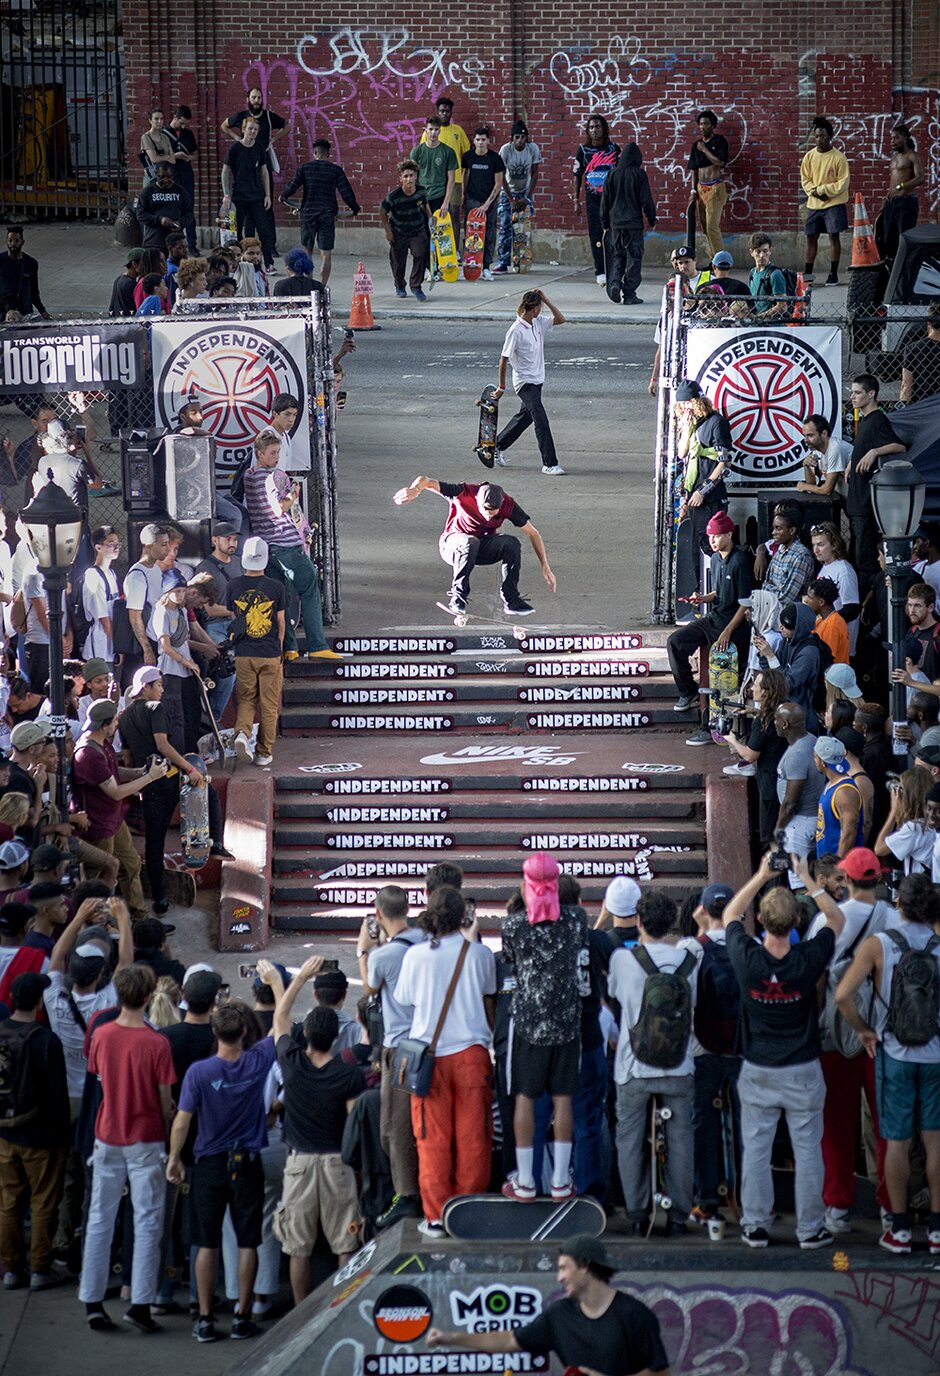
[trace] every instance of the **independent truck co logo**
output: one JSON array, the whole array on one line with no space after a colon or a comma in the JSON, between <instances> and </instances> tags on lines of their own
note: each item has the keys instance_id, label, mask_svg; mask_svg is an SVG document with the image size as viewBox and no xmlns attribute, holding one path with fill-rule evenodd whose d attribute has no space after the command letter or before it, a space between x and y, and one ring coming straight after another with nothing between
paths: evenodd
<instances>
[{"instance_id":1,"label":"independent truck co logo","mask_svg":"<svg viewBox=\"0 0 940 1376\"><path fill-rule=\"evenodd\" d=\"M822 414L834 425L837 416L839 395L835 378L826 360L816 349L789 331L752 331L714 349L696 377L717 408L729 419L736 453L731 465L735 471L757 475L782 475L801 466L803 450L802 423L809 414Z\"/></svg>"}]
</instances>

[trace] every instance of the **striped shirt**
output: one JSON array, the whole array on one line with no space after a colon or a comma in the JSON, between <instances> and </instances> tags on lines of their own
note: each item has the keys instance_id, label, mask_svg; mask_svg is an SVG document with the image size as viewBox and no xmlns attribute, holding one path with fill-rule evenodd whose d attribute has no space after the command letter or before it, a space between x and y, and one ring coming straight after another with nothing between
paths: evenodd
<instances>
[{"instance_id":1,"label":"striped shirt","mask_svg":"<svg viewBox=\"0 0 940 1376\"><path fill-rule=\"evenodd\" d=\"M252 534L265 540L269 546L303 546L301 536L289 513L282 511L279 502L291 493L291 480L285 472L278 468L265 468L255 465L246 472L244 480L244 492Z\"/></svg>"}]
</instances>

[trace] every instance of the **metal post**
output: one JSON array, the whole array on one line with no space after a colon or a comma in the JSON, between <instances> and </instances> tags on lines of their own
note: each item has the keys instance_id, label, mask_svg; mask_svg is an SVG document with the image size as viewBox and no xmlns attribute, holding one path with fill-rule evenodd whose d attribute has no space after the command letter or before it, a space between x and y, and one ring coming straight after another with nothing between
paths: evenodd
<instances>
[{"instance_id":1,"label":"metal post","mask_svg":"<svg viewBox=\"0 0 940 1376\"><path fill-rule=\"evenodd\" d=\"M905 611L907 582L906 575L910 573L909 540L886 540L886 560L885 569L889 582L889 637L891 649L890 669L903 669L905 664L904 644L906 627L906 616ZM897 738L896 730L899 725L905 725L907 720L906 687L903 683L891 682L892 749L896 758L906 756L908 752L907 743Z\"/></svg>"},{"instance_id":2,"label":"metal post","mask_svg":"<svg viewBox=\"0 0 940 1376\"><path fill-rule=\"evenodd\" d=\"M61 568L42 570L46 590L49 637L49 695L51 710L50 723L57 750L57 768L54 798L63 820L67 818L69 809L65 743L67 728L65 713L64 688L63 623L62 599L66 584L67 572Z\"/></svg>"}]
</instances>

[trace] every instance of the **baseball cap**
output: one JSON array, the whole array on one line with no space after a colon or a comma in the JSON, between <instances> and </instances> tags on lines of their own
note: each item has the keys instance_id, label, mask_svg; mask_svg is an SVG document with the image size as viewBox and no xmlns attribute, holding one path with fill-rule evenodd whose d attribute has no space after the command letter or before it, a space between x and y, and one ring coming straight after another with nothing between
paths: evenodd
<instances>
[{"instance_id":1,"label":"baseball cap","mask_svg":"<svg viewBox=\"0 0 940 1376\"><path fill-rule=\"evenodd\" d=\"M627 917L635 915L641 892L639 885L631 878L623 876L616 876L608 885L605 892L604 905L613 917Z\"/></svg>"},{"instance_id":2,"label":"baseball cap","mask_svg":"<svg viewBox=\"0 0 940 1376\"><path fill-rule=\"evenodd\" d=\"M218 521L213 524L211 532L213 536L222 536L237 535L238 533L234 525L226 521Z\"/></svg>"},{"instance_id":3,"label":"baseball cap","mask_svg":"<svg viewBox=\"0 0 940 1376\"><path fill-rule=\"evenodd\" d=\"M713 267L720 268L729 268L734 266L734 261L731 253L726 250L722 250L713 256L712 263Z\"/></svg>"},{"instance_id":4,"label":"baseball cap","mask_svg":"<svg viewBox=\"0 0 940 1376\"><path fill-rule=\"evenodd\" d=\"M49 976L43 973L32 971L26 971L18 975L13 979L10 990L14 1010L21 1011L31 1009L35 1007L43 992L50 987L51 983Z\"/></svg>"},{"instance_id":5,"label":"baseball cap","mask_svg":"<svg viewBox=\"0 0 940 1376\"><path fill-rule=\"evenodd\" d=\"M59 865L67 863L69 858L67 854L54 845L47 843L43 843L34 849L32 853L32 864L34 870L46 871L57 868Z\"/></svg>"},{"instance_id":6,"label":"baseball cap","mask_svg":"<svg viewBox=\"0 0 940 1376\"><path fill-rule=\"evenodd\" d=\"M504 491L498 484L487 483L480 486L478 494L480 504L487 509L495 510L500 507L504 499Z\"/></svg>"},{"instance_id":7,"label":"baseball cap","mask_svg":"<svg viewBox=\"0 0 940 1376\"><path fill-rule=\"evenodd\" d=\"M52 734L52 727L48 720L19 722L13 729L10 738L13 748L19 750L25 750L36 744L49 738Z\"/></svg>"},{"instance_id":8,"label":"baseball cap","mask_svg":"<svg viewBox=\"0 0 940 1376\"><path fill-rule=\"evenodd\" d=\"M133 930L134 946L136 950L157 950L162 946L165 939L176 930L175 925L164 923L156 918L146 918L134 923Z\"/></svg>"},{"instance_id":9,"label":"baseball cap","mask_svg":"<svg viewBox=\"0 0 940 1376\"><path fill-rule=\"evenodd\" d=\"M700 901L701 906L712 916L718 916L733 896L734 892L732 888L726 884L717 883L709 885L703 890Z\"/></svg>"},{"instance_id":10,"label":"baseball cap","mask_svg":"<svg viewBox=\"0 0 940 1376\"><path fill-rule=\"evenodd\" d=\"M249 571L260 571L265 569L269 560L269 552L267 543L261 537L252 537L246 540L241 556L242 569Z\"/></svg>"},{"instance_id":11,"label":"baseball cap","mask_svg":"<svg viewBox=\"0 0 940 1376\"><path fill-rule=\"evenodd\" d=\"M586 1234L572 1236L558 1245L559 1254L570 1257L577 1262L589 1262L613 1272L620 1269L606 1251L600 1239Z\"/></svg>"},{"instance_id":12,"label":"baseball cap","mask_svg":"<svg viewBox=\"0 0 940 1376\"><path fill-rule=\"evenodd\" d=\"M843 859L839 862L838 869L848 877L856 882L879 879L884 872L884 866L874 851L865 847L855 847L849 851Z\"/></svg>"},{"instance_id":13,"label":"baseball cap","mask_svg":"<svg viewBox=\"0 0 940 1376\"><path fill-rule=\"evenodd\" d=\"M160 528L154 523L150 523L142 528L139 535L141 547L153 544L159 536Z\"/></svg>"},{"instance_id":14,"label":"baseball cap","mask_svg":"<svg viewBox=\"0 0 940 1376\"><path fill-rule=\"evenodd\" d=\"M185 970L183 981L184 986L191 976L197 973L204 972L215 974L213 967L208 962L195 962Z\"/></svg>"},{"instance_id":15,"label":"baseball cap","mask_svg":"<svg viewBox=\"0 0 940 1376\"><path fill-rule=\"evenodd\" d=\"M19 840L11 840L3 843L0 847L0 871L9 872L29 860L30 852L26 846Z\"/></svg>"},{"instance_id":16,"label":"baseball cap","mask_svg":"<svg viewBox=\"0 0 940 1376\"><path fill-rule=\"evenodd\" d=\"M110 673L110 667L106 661L102 658L95 657L89 659L82 664L82 676L86 683L93 679Z\"/></svg>"},{"instance_id":17,"label":"baseball cap","mask_svg":"<svg viewBox=\"0 0 940 1376\"><path fill-rule=\"evenodd\" d=\"M347 976L340 970L323 972L315 976L314 983L314 990L329 990L338 991L345 990L348 986Z\"/></svg>"},{"instance_id":18,"label":"baseball cap","mask_svg":"<svg viewBox=\"0 0 940 1376\"><path fill-rule=\"evenodd\" d=\"M699 398L703 395L701 385L694 380L688 379L684 379L678 383L675 393L675 400L678 402L687 402Z\"/></svg>"},{"instance_id":19,"label":"baseball cap","mask_svg":"<svg viewBox=\"0 0 940 1376\"><path fill-rule=\"evenodd\" d=\"M199 969L187 977L184 981L182 990L184 999L187 1003L194 1001L199 1004L210 1003L217 997L222 985L222 978L217 972L206 969Z\"/></svg>"},{"instance_id":20,"label":"baseball cap","mask_svg":"<svg viewBox=\"0 0 940 1376\"><path fill-rule=\"evenodd\" d=\"M139 262L143 254L144 250L140 246L129 250L125 261L126 266Z\"/></svg>"},{"instance_id":21,"label":"baseball cap","mask_svg":"<svg viewBox=\"0 0 940 1376\"><path fill-rule=\"evenodd\" d=\"M815 755L830 769L839 774L845 774L850 770L846 756L846 748L843 742L834 737L827 736L818 738L814 751Z\"/></svg>"},{"instance_id":22,"label":"baseball cap","mask_svg":"<svg viewBox=\"0 0 940 1376\"><path fill-rule=\"evenodd\" d=\"M136 671L133 678L130 693L130 697L136 697L142 690L144 686L160 679L161 675L159 669L152 665L142 665Z\"/></svg>"},{"instance_id":23,"label":"baseball cap","mask_svg":"<svg viewBox=\"0 0 940 1376\"><path fill-rule=\"evenodd\" d=\"M931 766L940 766L940 745L925 745L922 743L917 746L916 751L915 758ZM1 857L5 847L0 847L0 855ZM5 843L8 845L14 843Z\"/></svg>"},{"instance_id":24,"label":"baseball cap","mask_svg":"<svg viewBox=\"0 0 940 1376\"><path fill-rule=\"evenodd\" d=\"M118 708L111 700L100 700L93 703L88 714L88 720L94 730L113 720L117 715Z\"/></svg>"},{"instance_id":25,"label":"baseball cap","mask_svg":"<svg viewBox=\"0 0 940 1376\"><path fill-rule=\"evenodd\" d=\"M847 725L835 733L835 737L843 743L848 753L861 757L865 743L864 736Z\"/></svg>"},{"instance_id":26,"label":"baseball cap","mask_svg":"<svg viewBox=\"0 0 940 1376\"><path fill-rule=\"evenodd\" d=\"M678 259L696 259L696 254L694 249L687 245L683 244L676 249L673 256Z\"/></svg>"},{"instance_id":27,"label":"baseball cap","mask_svg":"<svg viewBox=\"0 0 940 1376\"><path fill-rule=\"evenodd\" d=\"M285 990L291 982L291 977L286 967L282 964L273 961L274 966L281 978ZM260 977L256 975L253 981L253 989L256 993L266 987L264 982Z\"/></svg>"},{"instance_id":28,"label":"baseball cap","mask_svg":"<svg viewBox=\"0 0 940 1376\"><path fill-rule=\"evenodd\" d=\"M839 689L848 697L854 699L861 699L862 695L853 670L849 665L841 663L833 663L826 671L824 676L826 682Z\"/></svg>"}]
</instances>

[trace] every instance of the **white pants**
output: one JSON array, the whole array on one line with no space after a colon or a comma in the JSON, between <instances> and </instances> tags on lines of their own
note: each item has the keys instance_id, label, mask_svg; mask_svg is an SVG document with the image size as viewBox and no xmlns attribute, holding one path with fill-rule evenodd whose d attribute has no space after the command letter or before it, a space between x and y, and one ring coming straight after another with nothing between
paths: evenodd
<instances>
[{"instance_id":1,"label":"white pants","mask_svg":"<svg viewBox=\"0 0 940 1376\"><path fill-rule=\"evenodd\" d=\"M126 1146L110 1145L96 1139L91 1162L93 1173L92 1192L85 1238L79 1297L83 1303L97 1303L104 1299L109 1281L114 1226L124 1189L128 1185L134 1220L134 1240L131 1304L151 1304L157 1291L166 1190L165 1168L166 1154L163 1142L133 1144Z\"/></svg>"}]
</instances>

